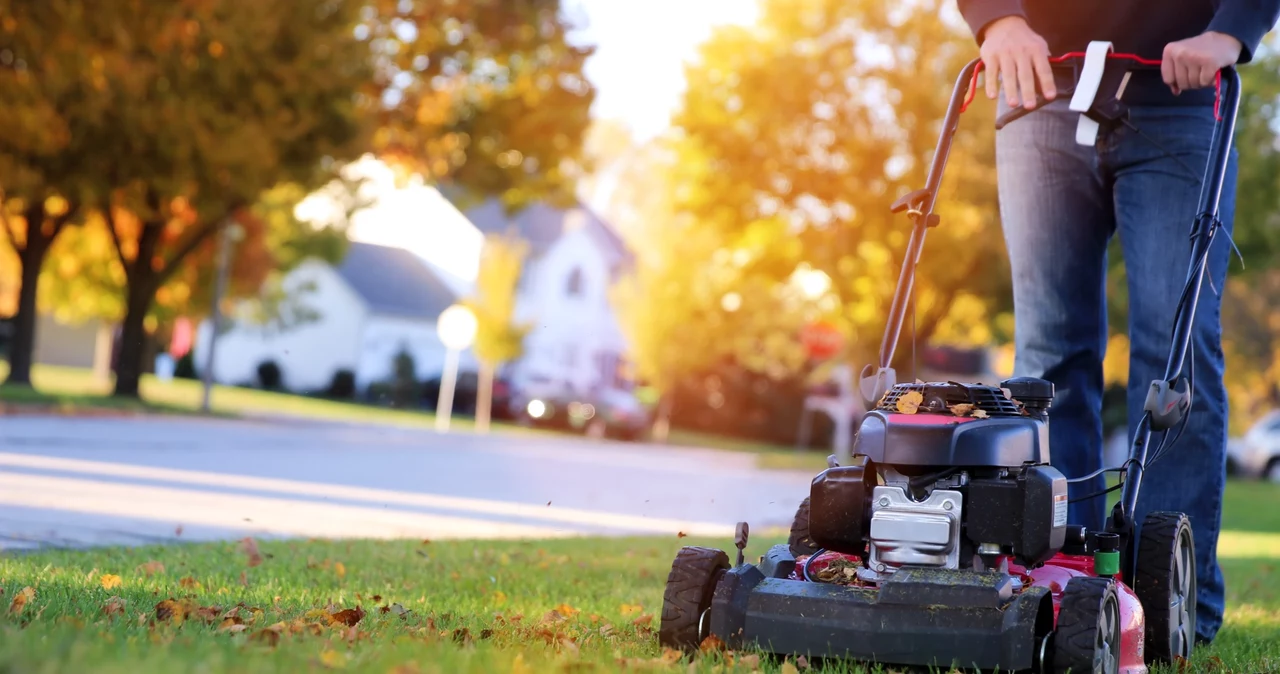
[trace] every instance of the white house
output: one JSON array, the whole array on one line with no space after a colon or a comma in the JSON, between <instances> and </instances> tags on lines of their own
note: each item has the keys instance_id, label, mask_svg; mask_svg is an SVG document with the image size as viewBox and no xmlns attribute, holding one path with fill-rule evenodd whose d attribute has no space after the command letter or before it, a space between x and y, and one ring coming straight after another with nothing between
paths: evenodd
<instances>
[{"instance_id":1,"label":"white house","mask_svg":"<svg viewBox=\"0 0 1280 674\"><path fill-rule=\"evenodd\" d=\"M583 204L565 210L537 203L509 217L498 202L491 201L465 212L469 220L485 234L515 233L529 244L517 298L516 320L532 322L532 330L526 339L524 356L503 370L515 389L563 388L581 393L613 384L627 345L608 297L609 288L634 259L619 234Z\"/></svg>"},{"instance_id":2,"label":"white house","mask_svg":"<svg viewBox=\"0 0 1280 674\"><path fill-rule=\"evenodd\" d=\"M436 333L436 317L459 298L443 275L415 254L401 248L352 242L344 259L336 267L315 259L304 262L287 275L283 285L291 300L304 306L313 319L284 329L255 323L244 313L236 319L232 328L218 339L213 378L220 383L237 384L256 382L259 363L273 359L281 369L284 387L296 391L318 391L328 388L336 371L353 371L358 392L374 383L392 378L394 357L403 349L413 356L420 381L440 377L445 351ZM201 326L193 357L200 367L207 362L210 325L207 321ZM462 354L459 367L469 369L476 367L470 352Z\"/></svg>"}]
</instances>

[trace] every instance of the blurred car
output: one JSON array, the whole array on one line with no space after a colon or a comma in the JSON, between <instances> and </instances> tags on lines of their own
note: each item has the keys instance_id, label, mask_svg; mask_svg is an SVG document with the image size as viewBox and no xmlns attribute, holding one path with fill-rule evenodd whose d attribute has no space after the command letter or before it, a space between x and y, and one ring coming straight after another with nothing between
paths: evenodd
<instances>
[{"instance_id":1,"label":"blurred car","mask_svg":"<svg viewBox=\"0 0 1280 674\"><path fill-rule=\"evenodd\" d=\"M651 424L650 413L633 391L617 388L606 388L591 394L576 394L567 390L538 387L542 390L524 392L511 396L512 412L517 421L531 426L583 432L599 431L604 436L630 441L643 439Z\"/></svg>"},{"instance_id":2,"label":"blurred car","mask_svg":"<svg viewBox=\"0 0 1280 674\"><path fill-rule=\"evenodd\" d=\"M1228 459L1229 467L1235 474L1246 477L1258 477L1280 484L1280 410L1273 410L1261 418L1238 440L1228 443Z\"/></svg>"}]
</instances>

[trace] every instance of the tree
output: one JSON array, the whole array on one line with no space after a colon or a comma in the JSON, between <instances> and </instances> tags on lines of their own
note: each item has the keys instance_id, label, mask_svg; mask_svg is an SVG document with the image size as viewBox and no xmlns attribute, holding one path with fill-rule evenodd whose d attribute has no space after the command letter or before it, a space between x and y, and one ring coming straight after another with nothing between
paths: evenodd
<instances>
[{"instance_id":1,"label":"tree","mask_svg":"<svg viewBox=\"0 0 1280 674\"><path fill-rule=\"evenodd\" d=\"M100 63L81 48L100 30L95 17L77 3L60 2L34 3L0 0L0 101L0 127L6 130L0 137L0 238L15 250L18 270L18 293L8 383L28 385L36 336L38 282L44 262L57 237L83 214L83 201L95 182L94 170L79 158L94 147L93 125L99 121L111 102L99 79L93 76Z\"/></svg>"},{"instance_id":2,"label":"tree","mask_svg":"<svg viewBox=\"0 0 1280 674\"><path fill-rule=\"evenodd\" d=\"M477 398L476 425L478 431L487 433L491 413L494 372L501 364L518 358L523 353L523 341L533 325L515 320L517 291L528 246L523 240L513 235L488 235L483 247L474 296L464 302L477 318L477 328L473 348L480 364Z\"/></svg>"}]
</instances>

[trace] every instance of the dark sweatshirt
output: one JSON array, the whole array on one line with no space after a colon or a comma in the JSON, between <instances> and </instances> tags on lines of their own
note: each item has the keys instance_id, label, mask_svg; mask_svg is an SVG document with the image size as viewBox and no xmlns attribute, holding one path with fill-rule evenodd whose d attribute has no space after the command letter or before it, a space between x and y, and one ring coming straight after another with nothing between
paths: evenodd
<instances>
[{"instance_id":1,"label":"dark sweatshirt","mask_svg":"<svg viewBox=\"0 0 1280 674\"><path fill-rule=\"evenodd\" d=\"M1020 16L1026 19L1030 27L1047 41L1052 55L1084 51L1090 41L1111 41L1116 52L1136 54L1145 58L1160 59L1167 44L1213 30L1236 38L1243 46L1238 63L1250 62L1264 35L1275 26L1280 15L1280 0L957 0L959 9L980 45L986 28L994 20L1007 16ZM1133 73L1122 98L1130 105L1188 105L1211 104L1214 99L1214 89L1187 91L1177 96L1163 83L1159 70Z\"/></svg>"}]
</instances>

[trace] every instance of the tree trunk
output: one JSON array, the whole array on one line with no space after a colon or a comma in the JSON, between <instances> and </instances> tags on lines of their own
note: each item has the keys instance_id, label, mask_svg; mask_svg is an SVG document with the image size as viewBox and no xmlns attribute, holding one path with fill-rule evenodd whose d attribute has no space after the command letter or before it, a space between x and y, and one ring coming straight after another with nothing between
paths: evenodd
<instances>
[{"instance_id":1,"label":"tree trunk","mask_svg":"<svg viewBox=\"0 0 1280 674\"><path fill-rule=\"evenodd\" d=\"M481 359L479 367L478 387L476 405L475 428L478 433L488 433L491 415L493 382L495 366Z\"/></svg>"},{"instance_id":2,"label":"tree trunk","mask_svg":"<svg viewBox=\"0 0 1280 674\"><path fill-rule=\"evenodd\" d=\"M140 398L139 385L146 351L145 344L146 339L145 320L155 293L161 282L161 271L156 269L153 263L161 234L165 226L165 221L147 221L144 225L139 237L137 254L126 267L126 313L121 329L120 349L116 371L116 381L113 397Z\"/></svg>"},{"instance_id":3,"label":"tree trunk","mask_svg":"<svg viewBox=\"0 0 1280 674\"><path fill-rule=\"evenodd\" d=\"M44 235L44 209L43 203L30 207L23 215L28 224L25 244L19 248L13 240L19 258L21 283L19 293L17 312L14 317L15 330L8 357L10 369L5 384L30 386L36 339L36 326L38 319L37 294L38 282L43 263L53 239Z\"/></svg>"}]
</instances>

